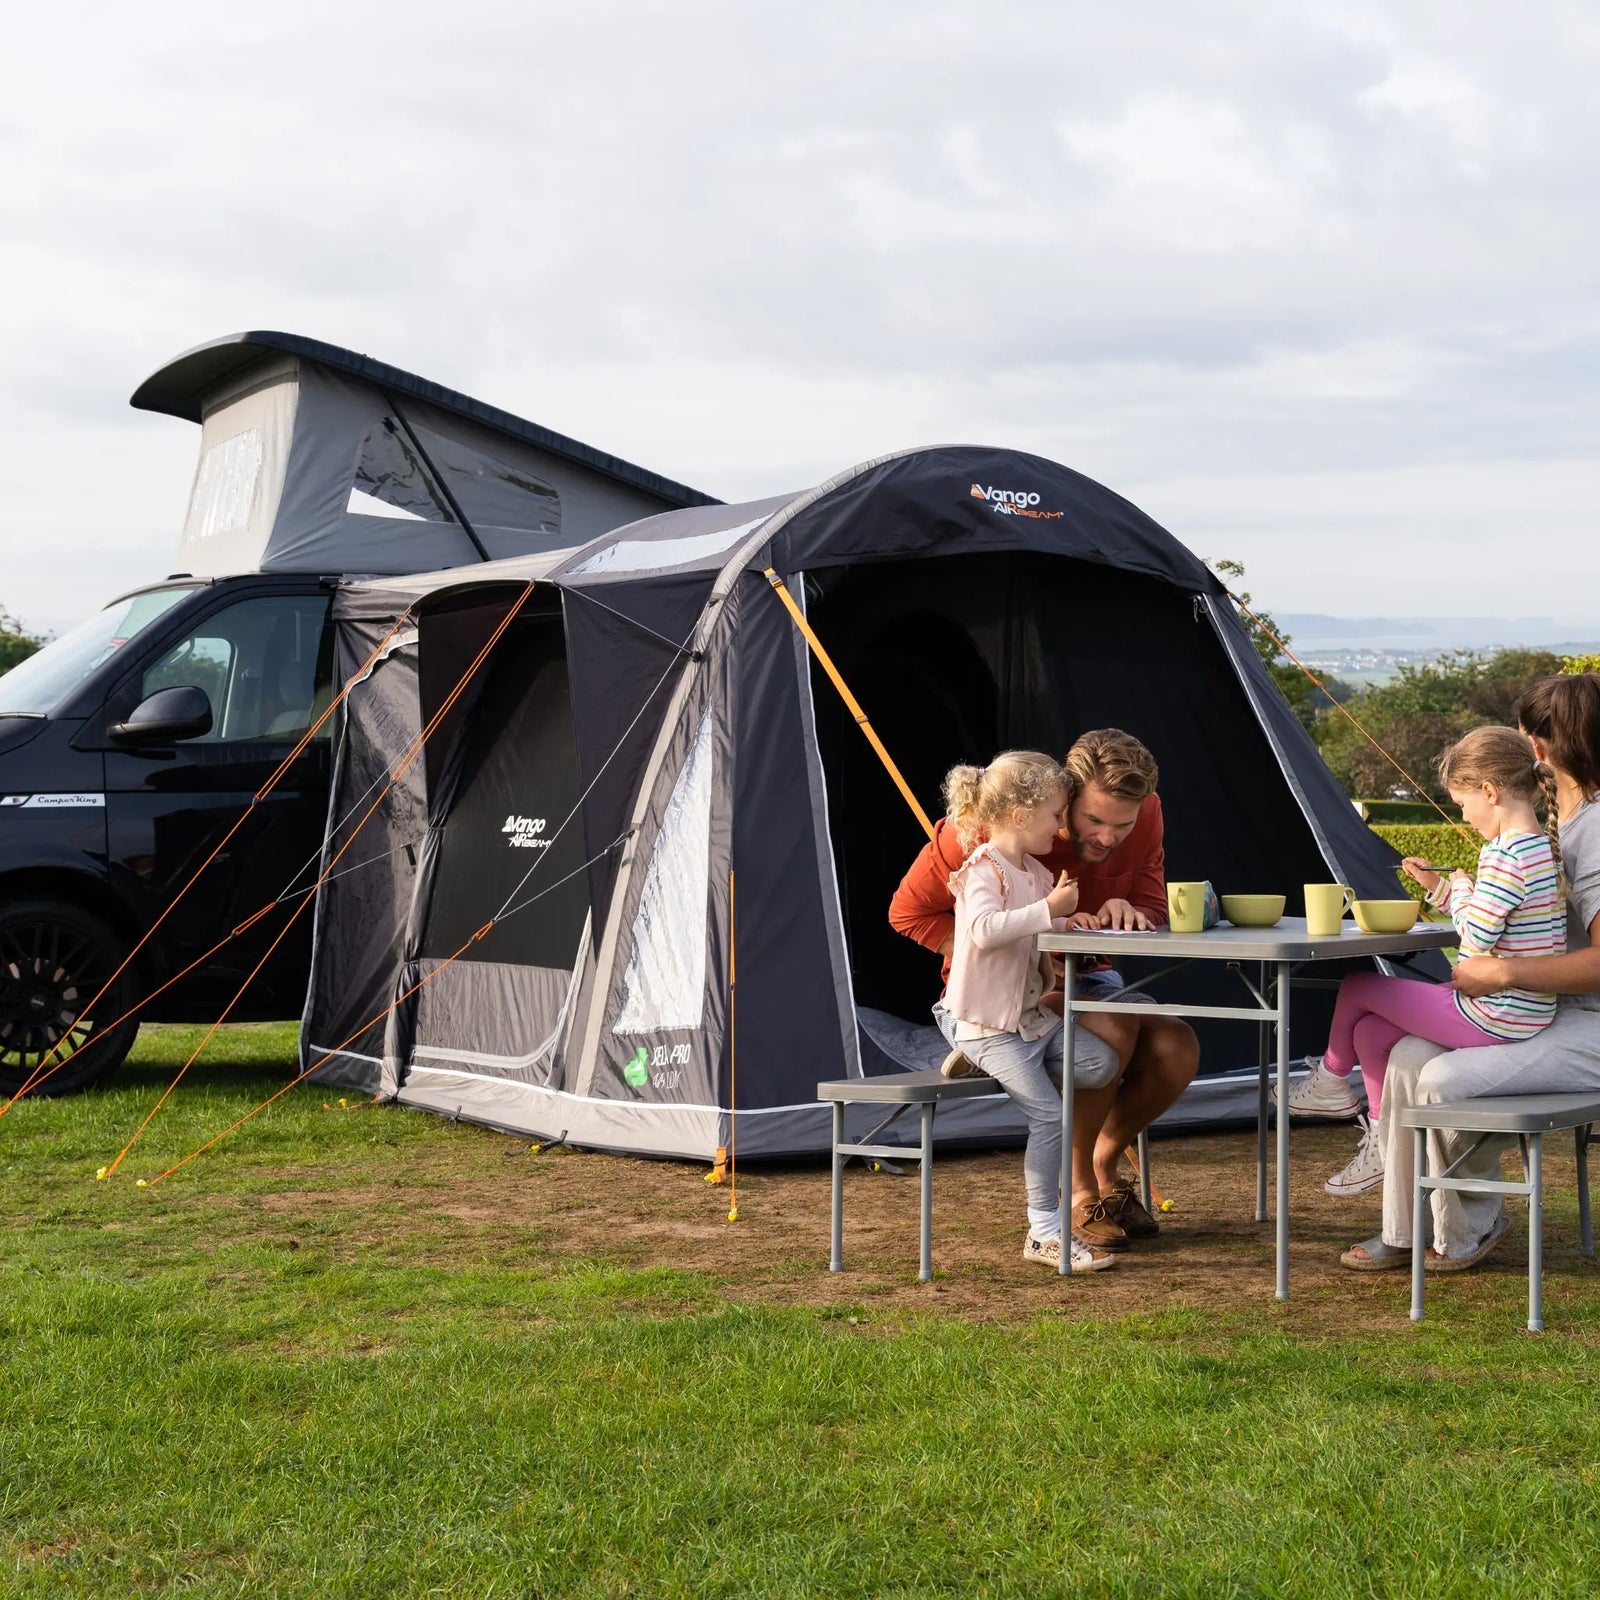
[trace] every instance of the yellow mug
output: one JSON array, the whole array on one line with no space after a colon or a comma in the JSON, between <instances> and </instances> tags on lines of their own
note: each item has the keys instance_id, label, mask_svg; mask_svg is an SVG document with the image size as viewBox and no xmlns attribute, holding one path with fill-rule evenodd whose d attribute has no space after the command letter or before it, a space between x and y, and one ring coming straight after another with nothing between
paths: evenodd
<instances>
[{"instance_id":1,"label":"yellow mug","mask_svg":"<svg viewBox=\"0 0 1600 1600\"><path fill-rule=\"evenodd\" d=\"M1203 931L1204 921L1206 884L1202 882L1174 882L1167 885L1170 930L1175 933L1197 933Z\"/></svg>"},{"instance_id":2,"label":"yellow mug","mask_svg":"<svg viewBox=\"0 0 1600 1600\"><path fill-rule=\"evenodd\" d=\"M1308 936L1316 938L1332 937L1341 934L1344 914L1354 902L1354 891L1348 886L1337 884L1305 884L1304 889L1306 929Z\"/></svg>"}]
</instances>

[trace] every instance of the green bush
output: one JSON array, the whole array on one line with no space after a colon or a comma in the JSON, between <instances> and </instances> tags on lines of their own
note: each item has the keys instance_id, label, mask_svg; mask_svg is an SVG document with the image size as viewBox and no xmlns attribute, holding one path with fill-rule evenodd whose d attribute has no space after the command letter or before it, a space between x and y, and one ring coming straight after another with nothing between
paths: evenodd
<instances>
[{"instance_id":1,"label":"green bush","mask_svg":"<svg viewBox=\"0 0 1600 1600\"><path fill-rule=\"evenodd\" d=\"M1420 824L1440 824L1439 809L1422 800L1364 799L1360 803L1366 810L1366 819L1371 825ZM1454 818L1459 818L1459 809L1447 804L1442 808Z\"/></svg>"},{"instance_id":2,"label":"green bush","mask_svg":"<svg viewBox=\"0 0 1600 1600\"><path fill-rule=\"evenodd\" d=\"M1468 829L1437 824L1373 824L1372 831L1394 848L1401 857L1413 856L1421 858L1436 866L1459 867L1475 872L1482 843ZM1411 897L1421 900L1424 894L1419 884L1397 870L1396 877Z\"/></svg>"},{"instance_id":3,"label":"green bush","mask_svg":"<svg viewBox=\"0 0 1600 1600\"><path fill-rule=\"evenodd\" d=\"M1600 673L1600 653L1595 654L1581 654L1562 658L1561 672L1566 675L1575 675L1585 673Z\"/></svg>"}]
</instances>

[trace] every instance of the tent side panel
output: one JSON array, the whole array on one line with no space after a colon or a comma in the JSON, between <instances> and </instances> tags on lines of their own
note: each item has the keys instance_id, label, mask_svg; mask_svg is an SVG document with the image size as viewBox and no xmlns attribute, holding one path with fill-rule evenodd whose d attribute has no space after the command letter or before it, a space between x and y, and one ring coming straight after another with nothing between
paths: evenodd
<instances>
[{"instance_id":1,"label":"tent side panel","mask_svg":"<svg viewBox=\"0 0 1600 1600\"><path fill-rule=\"evenodd\" d=\"M796 651L796 628L760 574L741 579L733 806L733 855L737 890L738 1056L737 1108L792 1105L814 1099L816 1083L858 1071L848 973L834 963L836 908L831 856L820 836L813 796L814 764L819 760L808 715L807 659Z\"/></svg>"},{"instance_id":2,"label":"tent side panel","mask_svg":"<svg viewBox=\"0 0 1600 1600\"><path fill-rule=\"evenodd\" d=\"M421 767L416 764L356 834L358 825L388 781L390 765L421 731L415 635L402 635L346 700L323 856L324 868L347 843L349 847L318 894L312 971L302 1034L305 1065L337 1046L343 1047L320 1068L316 1078L376 1091L381 1081L388 1025L384 1019L362 1027L386 1008L396 994L426 826L426 804ZM340 623L336 641L336 670L341 682L357 671L389 629L375 620Z\"/></svg>"}]
</instances>

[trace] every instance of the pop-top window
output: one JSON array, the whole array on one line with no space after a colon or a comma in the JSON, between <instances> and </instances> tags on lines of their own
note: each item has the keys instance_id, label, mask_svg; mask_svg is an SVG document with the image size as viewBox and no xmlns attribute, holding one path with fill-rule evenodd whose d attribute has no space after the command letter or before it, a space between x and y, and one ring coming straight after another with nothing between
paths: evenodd
<instances>
[{"instance_id":1,"label":"pop-top window","mask_svg":"<svg viewBox=\"0 0 1600 1600\"><path fill-rule=\"evenodd\" d=\"M248 428L214 444L205 451L200 463L183 534L185 544L244 531L249 525L262 474L264 447L260 429Z\"/></svg>"},{"instance_id":2,"label":"pop-top window","mask_svg":"<svg viewBox=\"0 0 1600 1600\"><path fill-rule=\"evenodd\" d=\"M560 505L558 492L523 469L421 427L414 429L430 463L443 478L467 518L476 526L559 532ZM389 417L373 424L359 451L347 511L357 514L443 522L454 521L434 478L402 429Z\"/></svg>"}]
</instances>

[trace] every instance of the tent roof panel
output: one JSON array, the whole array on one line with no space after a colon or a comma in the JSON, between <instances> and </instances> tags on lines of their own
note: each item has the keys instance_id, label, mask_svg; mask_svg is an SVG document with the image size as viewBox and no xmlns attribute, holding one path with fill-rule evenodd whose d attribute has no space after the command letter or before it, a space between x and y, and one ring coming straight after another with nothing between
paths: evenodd
<instances>
[{"instance_id":1,"label":"tent roof panel","mask_svg":"<svg viewBox=\"0 0 1600 1600\"><path fill-rule=\"evenodd\" d=\"M132 395L130 405L200 423L204 399L220 384L270 355L291 355L424 402L573 462L670 503L688 507L718 504L713 497L442 385L357 352L298 335L260 330L227 335L187 350L147 378Z\"/></svg>"}]
</instances>

